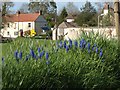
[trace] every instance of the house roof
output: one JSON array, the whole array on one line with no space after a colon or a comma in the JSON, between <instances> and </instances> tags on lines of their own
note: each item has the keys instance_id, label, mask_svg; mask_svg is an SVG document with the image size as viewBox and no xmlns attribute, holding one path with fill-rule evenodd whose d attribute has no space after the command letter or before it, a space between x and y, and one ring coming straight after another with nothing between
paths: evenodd
<instances>
[{"instance_id":1,"label":"house roof","mask_svg":"<svg viewBox=\"0 0 120 90\"><path fill-rule=\"evenodd\" d=\"M39 14L40 13L32 13L28 14L21 14L17 15L19 14L10 15L6 15L5 17L6 21L15 22L25 22L34 21L38 18Z\"/></svg>"},{"instance_id":2,"label":"house roof","mask_svg":"<svg viewBox=\"0 0 120 90\"><path fill-rule=\"evenodd\" d=\"M59 28L67 28L78 27L78 25L76 23L72 22L67 22L65 21L61 23L58 27Z\"/></svg>"},{"instance_id":3,"label":"house roof","mask_svg":"<svg viewBox=\"0 0 120 90\"><path fill-rule=\"evenodd\" d=\"M75 18L71 15L69 15L65 18L68 19L73 19Z\"/></svg>"}]
</instances>

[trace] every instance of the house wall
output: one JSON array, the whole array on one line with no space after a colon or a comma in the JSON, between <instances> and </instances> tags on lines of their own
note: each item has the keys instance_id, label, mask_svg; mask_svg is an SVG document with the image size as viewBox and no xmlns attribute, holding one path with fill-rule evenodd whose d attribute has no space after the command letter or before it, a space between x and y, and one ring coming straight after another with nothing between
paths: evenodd
<instances>
[{"instance_id":1,"label":"house wall","mask_svg":"<svg viewBox=\"0 0 120 90\"><path fill-rule=\"evenodd\" d=\"M73 22L75 20L73 19L68 19L65 21L69 22Z\"/></svg>"},{"instance_id":2,"label":"house wall","mask_svg":"<svg viewBox=\"0 0 120 90\"><path fill-rule=\"evenodd\" d=\"M17 37L18 37L18 35L14 35L13 33L17 31L19 31L22 29L24 33L24 31L25 31L34 29L38 35L41 31L42 33L41 27L43 27L47 26L47 21L42 17L44 16L40 16L36 19L35 23L34 21L32 22L7 22L9 23L9 27L8 28L8 24L6 24L4 29L2 29L2 33L3 37L14 37L12 38ZM31 23L31 27L28 27L28 23ZM8 36L8 32L11 32L9 34L10 34L12 35L9 35ZM26 18L27 18L27 17L26 16ZM20 30L18 30L18 29L19 29ZM4 34L3 35L3 33L4 33Z\"/></svg>"},{"instance_id":3,"label":"house wall","mask_svg":"<svg viewBox=\"0 0 120 90\"><path fill-rule=\"evenodd\" d=\"M108 9L105 9L104 11L104 15L107 15L108 13Z\"/></svg>"},{"instance_id":4,"label":"house wall","mask_svg":"<svg viewBox=\"0 0 120 90\"><path fill-rule=\"evenodd\" d=\"M32 30L32 29L35 29L35 22L14 22L14 23L13 22L9 22L6 24L4 29L2 29L2 35L3 35L3 37L12 37L15 38L18 37L19 33L18 33L18 35L13 33L19 32L22 29L24 33L24 31L27 31L27 30ZM28 23L31 23L31 27L28 27ZM8 27L8 24L9 24L9 27ZM9 31L9 34L8 34ZM19 30L18 29L19 29ZM9 35L10 34L10 35Z\"/></svg>"},{"instance_id":5,"label":"house wall","mask_svg":"<svg viewBox=\"0 0 120 90\"><path fill-rule=\"evenodd\" d=\"M37 34L40 34L42 31L41 27L46 27L48 23L47 22L43 17L44 16L39 16L35 22L35 32L36 30Z\"/></svg>"}]
</instances>

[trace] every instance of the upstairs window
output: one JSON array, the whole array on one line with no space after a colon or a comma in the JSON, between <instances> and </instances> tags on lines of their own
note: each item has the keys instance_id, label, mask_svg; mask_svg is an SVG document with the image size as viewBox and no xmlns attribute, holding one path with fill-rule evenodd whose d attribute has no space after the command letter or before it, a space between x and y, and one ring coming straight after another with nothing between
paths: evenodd
<instances>
[{"instance_id":1,"label":"upstairs window","mask_svg":"<svg viewBox=\"0 0 120 90\"><path fill-rule=\"evenodd\" d=\"M7 35L10 35L9 31L8 30Z\"/></svg>"},{"instance_id":2,"label":"upstairs window","mask_svg":"<svg viewBox=\"0 0 120 90\"><path fill-rule=\"evenodd\" d=\"M31 27L31 23L28 23L28 27Z\"/></svg>"},{"instance_id":3,"label":"upstairs window","mask_svg":"<svg viewBox=\"0 0 120 90\"><path fill-rule=\"evenodd\" d=\"M9 28L10 26L9 22L8 24L7 24Z\"/></svg>"}]
</instances>

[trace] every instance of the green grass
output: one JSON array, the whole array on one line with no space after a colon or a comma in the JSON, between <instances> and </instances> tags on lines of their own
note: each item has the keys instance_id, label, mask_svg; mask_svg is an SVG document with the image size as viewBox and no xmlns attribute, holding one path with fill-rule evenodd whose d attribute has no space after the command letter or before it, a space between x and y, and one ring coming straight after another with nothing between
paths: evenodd
<instances>
[{"instance_id":1,"label":"green grass","mask_svg":"<svg viewBox=\"0 0 120 90\"><path fill-rule=\"evenodd\" d=\"M109 40L100 36L99 36L92 33L88 36L85 35L87 34L83 34L81 38L77 40L79 46L80 39L84 38L88 45L88 41L89 42L91 46L90 47L90 54L87 49L87 44L84 49L79 47L75 48L75 47L74 43L71 48L70 47L68 52L67 53L65 48L58 48L56 44L56 42L60 43L60 41L44 40L35 39L23 38L18 38L14 41L9 43L6 43L2 44L2 54L5 59L3 64L2 65L2 69L3 73L2 74L3 84L3 88L50 88L59 88L57 89L64 88L75 88L92 89L96 88L97 89L114 88L118 89L120 84L120 73L119 69L120 69L119 55L117 51L119 49L118 47L117 40ZM27 61L25 61L26 57L27 54L28 56L30 52L30 48L32 48L37 56L38 54L37 48L39 47L42 49L41 52L44 50L44 51L49 53L49 59L47 60L45 59L46 53L41 59L39 58L34 58L30 57ZM14 56L14 52L18 49L18 52L22 51L23 55L22 59L19 59L19 63ZM92 47L95 43L96 44L98 48L98 53L96 53L96 50L92 51ZM103 52L103 57L99 57L100 48ZM47 61L49 60L49 64L46 64ZM67 45L69 45L69 43L67 40Z\"/></svg>"}]
</instances>

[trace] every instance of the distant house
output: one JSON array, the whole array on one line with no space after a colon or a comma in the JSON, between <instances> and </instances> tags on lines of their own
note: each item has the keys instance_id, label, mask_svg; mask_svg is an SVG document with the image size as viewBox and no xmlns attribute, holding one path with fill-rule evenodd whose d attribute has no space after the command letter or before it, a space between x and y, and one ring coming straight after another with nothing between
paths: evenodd
<instances>
[{"instance_id":1,"label":"distant house","mask_svg":"<svg viewBox=\"0 0 120 90\"><path fill-rule=\"evenodd\" d=\"M4 38L5 37L11 37L15 38L19 36L21 32L24 32L28 30L35 30L36 33L39 34L44 31L48 29L47 26L47 22L43 16L38 13L23 14L19 14L21 13L17 14L11 15L6 15L5 18L7 22L5 25L5 26L1 31L1 32Z\"/></svg>"},{"instance_id":2,"label":"distant house","mask_svg":"<svg viewBox=\"0 0 120 90\"><path fill-rule=\"evenodd\" d=\"M110 21L113 26L115 22L114 19L114 9L109 5L110 4L106 2L104 5L103 10L103 12L104 16L102 17L104 17L109 14L110 16Z\"/></svg>"},{"instance_id":3,"label":"distant house","mask_svg":"<svg viewBox=\"0 0 120 90\"><path fill-rule=\"evenodd\" d=\"M67 40L70 39L77 39L79 37L79 33L80 27L74 22L74 18L73 17L69 15L69 16L66 17L65 21L62 22L57 28L57 39L59 39L63 36L65 37L63 38ZM56 35L55 32L55 27L53 30L53 39L54 41L56 36L54 35Z\"/></svg>"}]
</instances>

